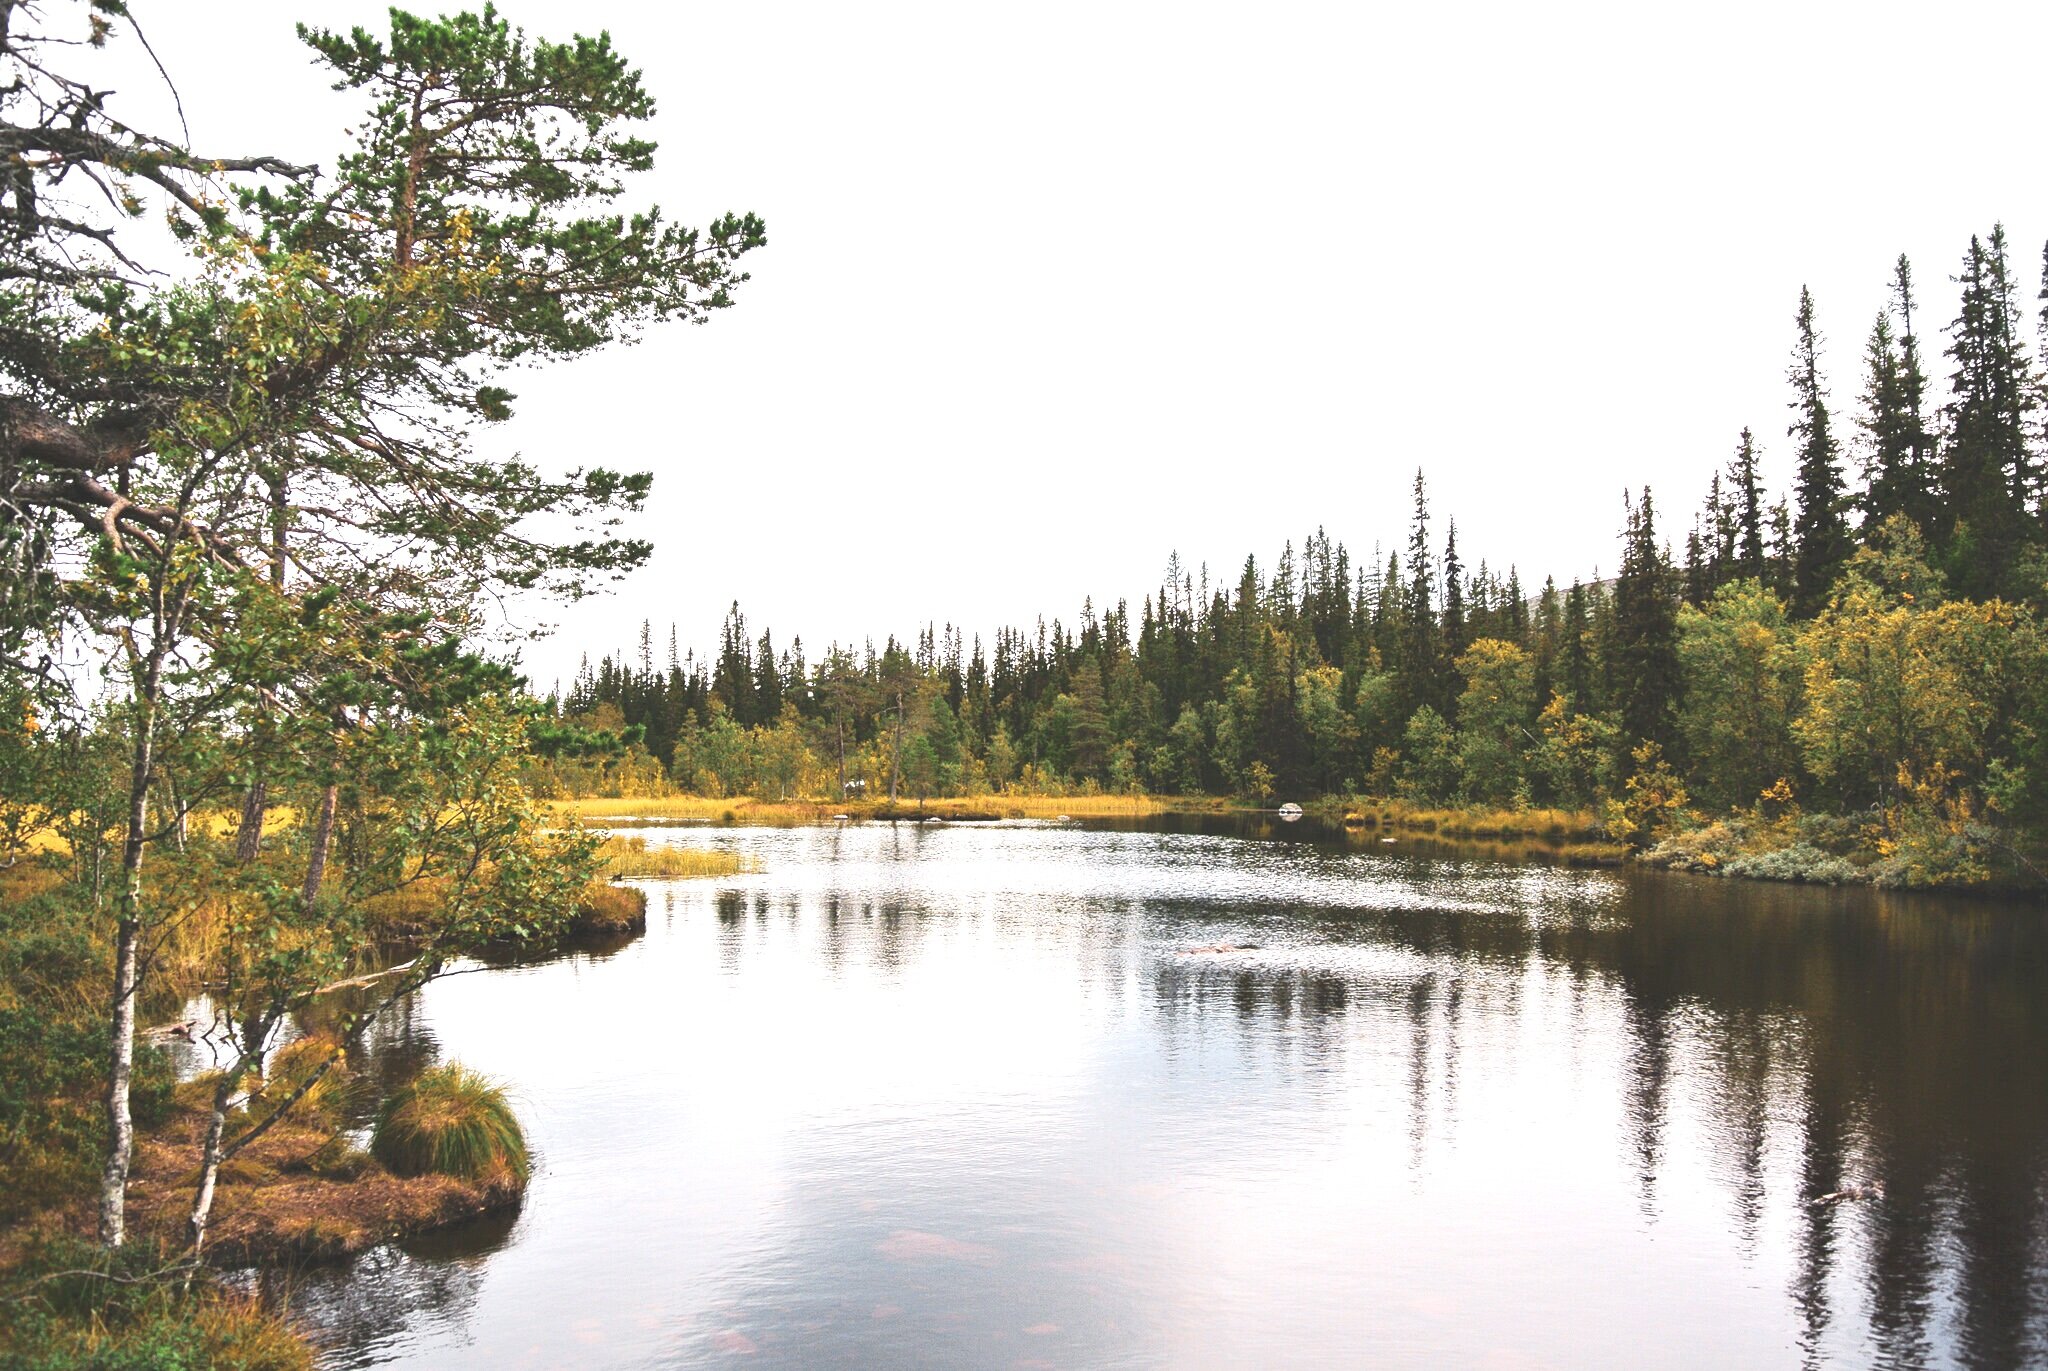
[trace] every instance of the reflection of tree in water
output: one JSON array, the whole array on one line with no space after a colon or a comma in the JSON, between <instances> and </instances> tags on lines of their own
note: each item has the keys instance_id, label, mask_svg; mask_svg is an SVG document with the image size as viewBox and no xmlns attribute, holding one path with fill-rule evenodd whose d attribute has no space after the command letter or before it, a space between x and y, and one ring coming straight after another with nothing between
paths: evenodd
<instances>
[{"instance_id":1,"label":"reflection of tree in water","mask_svg":"<svg viewBox=\"0 0 2048 1371\"><path fill-rule=\"evenodd\" d=\"M1119 989L1130 966L1143 967L1152 1026L1170 1050L1222 1033L1265 1063L1278 1090L1295 1062L1321 1069L1351 1040L1347 1019L1384 1024L1407 1078L1409 1140L1416 1167L1455 1138L1458 1068L1468 1027L1548 1013L1569 1043L1613 1041L1619 1048L1625 1157L1645 1213L1658 1211L1660 1176L1675 1169L1673 1129L1699 1118L1698 1145L1726 1196L1728 1219L1745 1253L1756 1253L1765 1231L1792 1234L1791 1306L1807 1358L1820 1362L1867 1337L1869 1359L1884 1367L2048 1365L2048 932L2005 910L1868 892L1784 888L1634 873L1502 880L1500 867L1434 859L1393 863L1399 875L1435 890L1468 883L1491 907L1307 912L1090 902L1106 929L1138 931L1097 944L1076 971ZM801 926L815 919L822 953L835 974L851 960L890 974L914 959L933 912L915 902L853 890L775 903ZM768 899L729 890L712 895L721 968L734 975L770 933ZM437 1054L431 1035L405 1005L377 1030L395 1080ZM1336 957L1308 967L1273 946L1283 942L1374 952L1361 966ZM1252 939L1268 947L1250 955L1178 956L1164 948ZM1806 1201L1851 1183L1883 1183L1882 1200L1811 1206ZM908 861L925 837L915 828L886 839Z\"/></svg>"},{"instance_id":2,"label":"reflection of tree in water","mask_svg":"<svg viewBox=\"0 0 2048 1371\"><path fill-rule=\"evenodd\" d=\"M1409 1055L1409 1131L1411 1171L1419 1173L1427 1156L1432 1086L1436 1074L1432 1069L1432 1045L1434 976L1416 980L1409 988L1405 999L1411 1029Z\"/></svg>"},{"instance_id":3,"label":"reflection of tree in water","mask_svg":"<svg viewBox=\"0 0 2048 1371\"><path fill-rule=\"evenodd\" d=\"M836 978L844 968L847 950L847 938L842 919L842 898L836 891L826 896L822 913L823 933L821 945L828 971ZM840 835L834 832L835 848Z\"/></svg>"},{"instance_id":4,"label":"reflection of tree in water","mask_svg":"<svg viewBox=\"0 0 2048 1371\"><path fill-rule=\"evenodd\" d=\"M910 948L906 947L906 906L896 900L884 900L872 912L874 932L871 942L875 964L882 969L892 973L900 972Z\"/></svg>"},{"instance_id":5,"label":"reflection of tree in water","mask_svg":"<svg viewBox=\"0 0 2048 1371\"><path fill-rule=\"evenodd\" d=\"M372 1365L383 1359L388 1344L407 1332L466 1324L473 1316L489 1256L504 1246L519 1221L518 1210L491 1214L404 1245L374 1248L347 1265L303 1270L267 1269L256 1278L256 1290L268 1301L285 1307L312 1329L322 1345L347 1349L347 1360L322 1363L331 1367Z\"/></svg>"},{"instance_id":6,"label":"reflection of tree in water","mask_svg":"<svg viewBox=\"0 0 2048 1371\"><path fill-rule=\"evenodd\" d=\"M1671 1078L1670 1005L1643 1004L1631 997L1623 1009L1622 1027L1627 1047L1627 1110L1642 1209L1646 1218L1656 1216L1656 1180L1660 1170Z\"/></svg>"},{"instance_id":7,"label":"reflection of tree in water","mask_svg":"<svg viewBox=\"0 0 2048 1371\"><path fill-rule=\"evenodd\" d=\"M1925 1363L1936 1285L1952 1283L1962 1365L2017 1366L2041 1357L2048 1314L2037 1275L2048 1247L2040 1182L2048 1155L2048 1026L2042 933L2011 914L1965 905L1857 892L1820 892L1635 878L1638 905L1658 912L1603 931L1570 934L1561 952L1611 968L1660 1019L1687 1002L1723 1046L1706 1061L1745 1060L1752 1078L1781 1080L1796 1096L1786 1113L1799 1119L1802 1202L1859 1181L1883 1183L1885 1197L1866 1204L1801 1206L1800 1272L1794 1293L1812 1350L1839 1311L1829 1309L1830 1277L1844 1259L1855 1260L1881 1361L1900 1366ZM1725 1113L1741 1113L1741 1095L1760 1093L1739 1074L1708 1071L1706 1084ZM1749 1146L1740 1132L1715 1141L1739 1149ZM1782 1028L1789 1012L1804 1028L1796 1035Z\"/></svg>"},{"instance_id":8,"label":"reflection of tree in water","mask_svg":"<svg viewBox=\"0 0 2048 1371\"><path fill-rule=\"evenodd\" d=\"M370 1124L379 1100L438 1060L442 1048L421 1009L419 994L402 997L371 1017L360 1038L361 1047L349 1055L348 1066L358 1079L341 1096L344 1123L357 1128ZM364 1013L376 1008L376 990L372 986L325 997L302 1012L297 1026L307 1032L324 1031L344 1013Z\"/></svg>"},{"instance_id":9,"label":"reflection of tree in water","mask_svg":"<svg viewBox=\"0 0 2048 1371\"><path fill-rule=\"evenodd\" d=\"M714 905L718 926L717 936L720 970L729 976L740 973L744 961L747 933L745 921L746 901L744 894L735 890L721 890L714 896Z\"/></svg>"},{"instance_id":10,"label":"reflection of tree in water","mask_svg":"<svg viewBox=\"0 0 2048 1371\"><path fill-rule=\"evenodd\" d=\"M1731 1221L1744 1250L1755 1252L1769 1194L1770 1154L1796 1158L1775 1203L1796 1206L1793 1300L1808 1358L1820 1360L1867 1324L1876 1363L1907 1368L1945 1359L1984 1369L2048 1363L2048 930L2008 910L1922 897L1762 886L1631 873L1592 880L1608 897L1493 910L1401 910L1316 921L1324 942L1387 945L1481 974L1422 974L1402 983L1335 975L1336 991L1304 992L1299 972L1269 962L1167 957L1156 972L1154 1003L1168 1036L1195 1030L1205 1008L1222 1009L1248 1032L1294 1009L1309 1023L1369 1002L1406 1016L1410 1132L1417 1165L1450 1124L1462 1024L1483 1003L1489 1018L1514 1013L1526 967L1569 991L1572 1038L1620 1035L1629 1150L1645 1213L1655 1213L1676 1090L1698 1097L1706 1116L1699 1143L1728 1192ZM1813 1206L1808 1201L1852 1184L1882 1183L1883 1198Z\"/></svg>"}]
</instances>

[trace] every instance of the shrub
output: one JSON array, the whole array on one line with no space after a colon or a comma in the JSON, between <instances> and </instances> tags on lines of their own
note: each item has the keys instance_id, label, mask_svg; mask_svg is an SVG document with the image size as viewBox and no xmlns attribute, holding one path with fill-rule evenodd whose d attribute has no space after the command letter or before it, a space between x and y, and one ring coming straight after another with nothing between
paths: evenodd
<instances>
[{"instance_id":1,"label":"shrub","mask_svg":"<svg viewBox=\"0 0 2048 1371\"><path fill-rule=\"evenodd\" d=\"M1722 871L1729 876L1835 885L1856 883L1866 879L1865 873L1850 861L1803 842L1769 852L1740 855L1727 861Z\"/></svg>"},{"instance_id":2,"label":"shrub","mask_svg":"<svg viewBox=\"0 0 2048 1371\"><path fill-rule=\"evenodd\" d=\"M487 1078L457 1063L427 1070L392 1094L380 1112L372 1135L371 1152L378 1160L399 1176L436 1174L481 1181L505 1174L522 1186L529 1176L529 1159L523 1131L501 1088Z\"/></svg>"}]
</instances>

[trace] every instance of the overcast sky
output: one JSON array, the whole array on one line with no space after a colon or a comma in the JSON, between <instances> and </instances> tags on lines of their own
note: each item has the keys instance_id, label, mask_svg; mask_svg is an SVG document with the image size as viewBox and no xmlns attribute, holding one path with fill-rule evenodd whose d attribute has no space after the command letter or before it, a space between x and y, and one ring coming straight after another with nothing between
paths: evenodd
<instances>
[{"instance_id":1,"label":"overcast sky","mask_svg":"<svg viewBox=\"0 0 2048 1371\"><path fill-rule=\"evenodd\" d=\"M810 647L951 620L975 631L1147 592L1172 549L1224 576L1321 524L1360 554L1405 538L1412 473L1426 468L1439 520L1455 514L1466 559L1518 564L1526 584L1614 565L1623 488L1652 484L1675 536L1745 423L1764 439L1774 486L1789 481L1785 372L1800 284L1814 289L1837 413L1853 409L1860 349L1900 251L1916 263L1928 330L1954 315L1953 273L1970 234L2004 220L2030 297L2048 224L2038 104L2048 5L1538 6L1087 4L734 4L505 1L500 10L541 36L607 27L658 98L659 165L644 194L696 223L731 208L764 215L770 239L731 312L517 382L519 416L492 438L547 463L602 462L657 474L640 533L657 545L652 563L600 601L534 613L566 627L528 657L542 688L589 649L630 644L643 617L711 646L727 602ZM304 60L291 20L379 23L379 4L136 0L203 151L271 151L330 163L351 109ZM114 111L154 109L149 83L131 73Z\"/></svg>"}]
</instances>

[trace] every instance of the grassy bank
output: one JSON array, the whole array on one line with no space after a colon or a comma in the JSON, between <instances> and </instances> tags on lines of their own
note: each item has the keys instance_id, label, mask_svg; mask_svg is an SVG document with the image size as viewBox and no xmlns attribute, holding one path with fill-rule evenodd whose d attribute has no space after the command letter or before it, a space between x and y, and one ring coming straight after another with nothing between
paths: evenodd
<instances>
[{"instance_id":1,"label":"grassy bank","mask_svg":"<svg viewBox=\"0 0 2048 1371\"><path fill-rule=\"evenodd\" d=\"M892 806L886 799L852 800L837 804L806 800L764 801L748 797L714 798L680 795L642 798L596 797L549 801L557 822L577 821L598 826L636 822L713 823L756 826L791 826L828 822L841 815L853 820L931 817L973 819L1127 818L1196 810L1222 811L1232 804L1224 798L1105 794L1057 797L1005 794L929 798L922 803L906 797Z\"/></svg>"},{"instance_id":2,"label":"grassy bank","mask_svg":"<svg viewBox=\"0 0 2048 1371\"><path fill-rule=\"evenodd\" d=\"M1307 812L1327 822L1340 822L1347 826L1432 834L1450 838L1497 839L1531 839L1560 844L1604 841L1606 835L1597 815L1589 811L1541 807L1517 808L1430 805L1391 798L1353 797L1330 797L1307 806Z\"/></svg>"},{"instance_id":3,"label":"grassy bank","mask_svg":"<svg viewBox=\"0 0 2048 1371\"><path fill-rule=\"evenodd\" d=\"M1542 860L1577 866L1616 866L1629 859L1629 848L1608 839L1596 815L1589 812L1554 808L1429 805L1390 797L1326 797L1305 807L1307 813L1319 821L1364 834L1378 834L1385 841L1419 837L1478 851L1505 860Z\"/></svg>"}]
</instances>

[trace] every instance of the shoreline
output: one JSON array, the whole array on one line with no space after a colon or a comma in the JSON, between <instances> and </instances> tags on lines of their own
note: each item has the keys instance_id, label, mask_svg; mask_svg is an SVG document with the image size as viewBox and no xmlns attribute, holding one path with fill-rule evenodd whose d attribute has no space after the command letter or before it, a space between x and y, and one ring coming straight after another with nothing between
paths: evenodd
<instances>
[{"instance_id":1,"label":"shoreline","mask_svg":"<svg viewBox=\"0 0 2048 1371\"><path fill-rule=\"evenodd\" d=\"M1595 811L1554 808L1439 805L1385 797L1322 796L1304 803L1304 817L1322 829L1423 839L1482 850L1501 860L1534 860L1575 867L1631 868L1771 883L1942 892L2021 903L2040 899L2045 886L2020 874L1993 872L1984 880L1920 882L1885 879L1896 872L1874 848L1836 841L1817 844L1793 821L1766 826L1701 815L1696 827L1671 830L1644 848L1612 840ZM808 827L844 822L1001 822L1021 819L1091 821L1139 820L1180 816L1279 820L1277 807L1220 796L1114 795L1036 796L988 794L909 801L758 801L750 797L714 798L691 795L557 798L545 801L557 819L574 819L591 827L626 829L651 826ZM1724 847L1697 848L1700 837L1739 833L1739 840ZM1848 827L1842 816L1806 816L1821 826Z\"/></svg>"}]
</instances>

